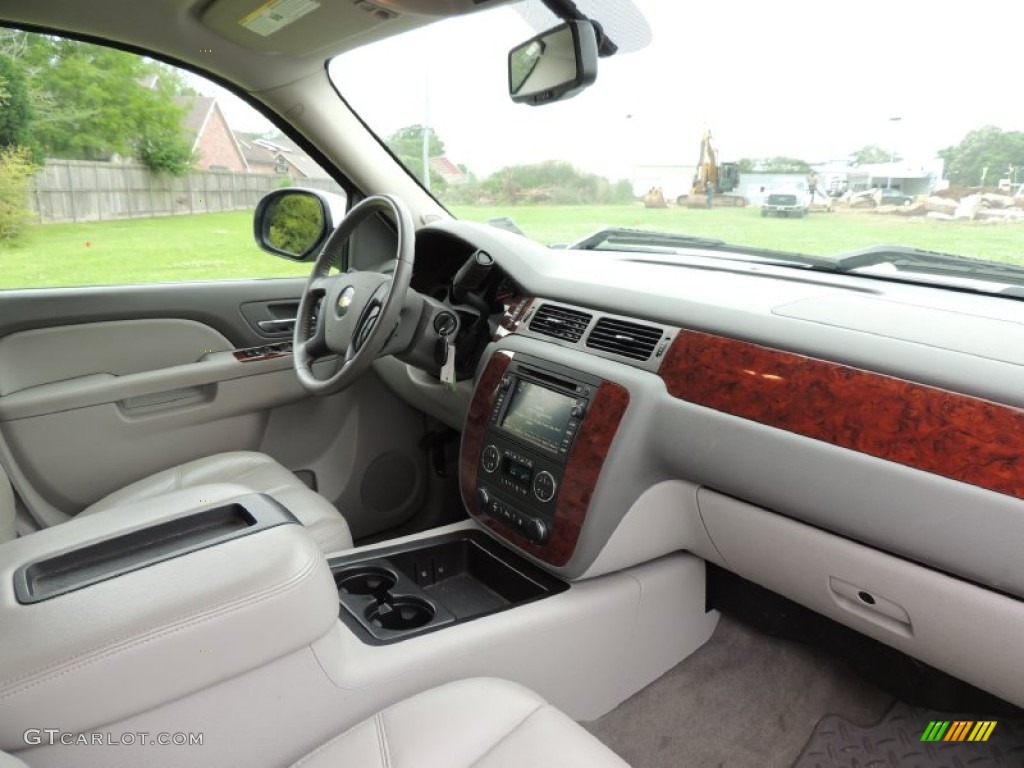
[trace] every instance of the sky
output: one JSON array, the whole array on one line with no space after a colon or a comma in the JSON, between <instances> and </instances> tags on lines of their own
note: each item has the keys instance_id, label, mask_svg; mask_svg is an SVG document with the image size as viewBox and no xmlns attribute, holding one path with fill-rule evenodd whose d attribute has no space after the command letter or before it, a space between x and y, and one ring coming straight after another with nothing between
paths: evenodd
<instances>
[{"instance_id":1,"label":"sky","mask_svg":"<svg viewBox=\"0 0 1024 768\"><path fill-rule=\"evenodd\" d=\"M597 83L570 101L540 107L512 104L506 93L507 50L535 34L518 13L507 7L450 20L351 52L333 61L329 71L352 106L382 136L412 123L427 123L445 141L447 156L482 176L509 164L561 159L613 178L629 177L638 164L694 165L705 126L713 132L721 161L784 155L815 162L838 160L868 143L895 150L912 163L928 163L942 147L958 143L969 130L991 123L1008 130L1024 130L1024 107L1012 82L1022 60L1012 46L1014 33L1024 19L1024 2L989 0L980 13L977 4L960 1L868 0L842 4L825 0L678 2L671 0L636 0L652 29L652 43L642 50L600 60ZM240 111L228 103L229 121L244 120ZM1007 30L1005 47L998 47L999 29Z\"/></svg>"}]
</instances>

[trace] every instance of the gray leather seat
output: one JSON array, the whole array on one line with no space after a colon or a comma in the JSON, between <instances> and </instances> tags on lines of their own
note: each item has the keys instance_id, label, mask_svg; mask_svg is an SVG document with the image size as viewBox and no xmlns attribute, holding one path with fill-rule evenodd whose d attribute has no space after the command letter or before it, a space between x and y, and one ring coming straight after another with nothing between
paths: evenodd
<instances>
[{"instance_id":1,"label":"gray leather seat","mask_svg":"<svg viewBox=\"0 0 1024 768\"><path fill-rule=\"evenodd\" d=\"M267 494L289 509L309 531L323 552L328 553L352 547L352 539L348 524L336 508L325 498L307 487L290 471L267 455L258 452L239 451L218 454L186 463L157 473L124 487L89 506L81 514L92 514L128 503L153 498L172 491L191 488L196 490L197 500L220 502L231 489L226 484L244 487L252 492Z\"/></svg>"},{"instance_id":2,"label":"gray leather seat","mask_svg":"<svg viewBox=\"0 0 1024 768\"><path fill-rule=\"evenodd\" d=\"M294 763L292 768L484 768L630 768L626 763L575 722L528 689L508 681L478 677L446 684L403 700L356 725ZM0 768L26 768L24 763L0 752Z\"/></svg>"},{"instance_id":3,"label":"gray leather seat","mask_svg":"<svg viewBox=\"0 0 1024 768\"><path fill-rule=\"evenodd\" d=\"M575 722L528 689L506 680L478 678L450 683L413 696L356 725L294 763L291 768L491 768L629 768L626 763Z\"/></svg>"}]
</instances>

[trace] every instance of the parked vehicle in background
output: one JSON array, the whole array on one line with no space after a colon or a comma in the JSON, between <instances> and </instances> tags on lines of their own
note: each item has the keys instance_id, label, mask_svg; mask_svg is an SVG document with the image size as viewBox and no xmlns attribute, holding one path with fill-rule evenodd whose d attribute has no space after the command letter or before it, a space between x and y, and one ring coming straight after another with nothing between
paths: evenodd
<instances>
[{"instance_id":1,"label":"parked vehicle in background","mask_svg":"<svg viewBox=\"0 0 1024 768\"><path fill-rule=\"evenodd\" d=\"M895 205L902 206L909 205L914 202L914 196L908 195L897 189L891 188L884 188L880 190L878 198L878 205Z\"/></svg>"},{"instance_id":2,"label":"parked vehicle in background","mask_svg":"<svg viewBox=\"0 0 1024 768\"><path fill-rule=\"evenodd\" d=\"M784 217L803 217L807 212L810 206L810 194L805 182L791 181L771 186L766 190L761 207L761 216L774 215Z\"/></svg>"}]
</instances>

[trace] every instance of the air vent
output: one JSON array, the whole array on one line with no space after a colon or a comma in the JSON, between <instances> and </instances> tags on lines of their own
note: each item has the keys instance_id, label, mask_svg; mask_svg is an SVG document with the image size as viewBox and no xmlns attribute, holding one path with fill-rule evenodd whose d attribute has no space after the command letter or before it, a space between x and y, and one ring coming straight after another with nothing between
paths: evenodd
<instances>
[{"instance_id":1,"label":"air vent","mask_svg":"<svg viewBox=\"0 0 1024 768\"><path fill-rule=\"evenodd\" d=\"M529 325L529 329L533 332L565 340L574 343L579 341L592 318L590 314L551 304L543 304L536 312Z\"/></svg>"},{"instance_id":2,"label":"air vent","mask_svg":"<svg viewBox=\"0 0 1024 768\"><path fill-rule=\"evenodd\" d=\"M586 346L592 348L613 353L638 360L648 360L662 336L661 328L605 317L599 320L587 339Z\"/></svg>"}]
</instances>

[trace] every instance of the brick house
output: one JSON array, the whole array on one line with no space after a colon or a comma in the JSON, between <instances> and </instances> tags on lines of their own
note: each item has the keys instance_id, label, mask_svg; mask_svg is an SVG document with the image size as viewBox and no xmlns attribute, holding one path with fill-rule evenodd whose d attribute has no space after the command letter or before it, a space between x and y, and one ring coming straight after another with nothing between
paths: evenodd
<instances>
[{"instance_id":1,"label":"brick house","mask_svg":"<svg viewBox=\"0 0 1024 768\"><path fill-rule=\"evenodd\" d=\"M329 175L293 141L283 136L276 137L271 141L255 135L232 131L215 97L197 95L193 97L181 97L178 102L189 109L182 124L187 136L192 142L192 149L196 157L195 168L202 170L228 170L236 172L289 176L294 179L330 179ZM157 88L157 78L154 74L141 82L147 88Z\"/></svg>"},{"instance_id":2,"label":"brick house","mask_svg":"<svg viewBox=\"0 0 1024 768\"><path fill-rule=\"evenodd\" d=\"M250 171L256 173L286 175L297 181L304 179L330 179L329 175L295 143L285 136L278 136L270 140L247 134L235 133L234 138L241 151Z\"/></svg>"},{"instance_id":3,"label":"brick house","mask_svg":"<svg viewBox=\"0 0 1024 768\"><path fill-rule=\"evenodd\" d=\"M458 185L470 181L464 172L454 163L447 156L433 157L429 161L430 166L435 172L439 174L444 181L451 185Z\"/></svg>"},{"instance_id":4,"label":"brick house","mask_svg":"<svg viewBox=\"0 0 1024 768\"><path fill-rule=\"evenodd\" d=\"M242 151L221 110L214 97L196 96L184 121L185 132L193 140L192 149L196 156L196 167L205 170L227 170L239 172L247 172L251 170Z\"/></svg>"}]
</instances>

